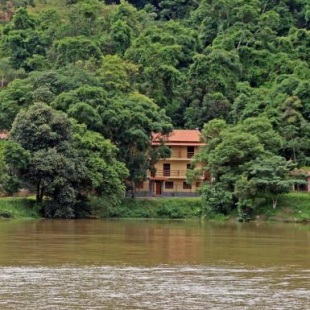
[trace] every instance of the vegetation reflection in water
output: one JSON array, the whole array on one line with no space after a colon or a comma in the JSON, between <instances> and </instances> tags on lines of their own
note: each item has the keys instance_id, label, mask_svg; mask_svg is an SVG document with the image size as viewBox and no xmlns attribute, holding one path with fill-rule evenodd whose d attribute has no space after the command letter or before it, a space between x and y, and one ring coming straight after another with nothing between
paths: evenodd
<instances>
[{"instance_id":1,"label":"vegetation reflection in water","mask_svg":"<svg viewBox=\"0 0 310 310\"><path fill-rule=\"evenodd\" d=\"M196 221L99 221L95 220L67 221L46 220L32 221L19 221L5 220L0 222L0 309L190 309L224 309L228 306L233 309L308 309L310 302L309 285L310 267L310 227L301 225L279 224L213 224Z\"/></svg>"}]
</instances>

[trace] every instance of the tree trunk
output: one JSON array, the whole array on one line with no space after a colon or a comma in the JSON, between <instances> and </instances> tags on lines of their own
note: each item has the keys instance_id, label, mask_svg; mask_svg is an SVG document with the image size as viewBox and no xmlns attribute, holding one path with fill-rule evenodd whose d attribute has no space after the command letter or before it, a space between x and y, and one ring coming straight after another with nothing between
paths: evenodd
<instances>
[{"instance_id":1,"label":"tree trunk","mask_svg":"<svg viewBox=\"0 0 310 310\"><path fill-rule=\"evenodd\" d=\"M133 180L131 181L132 193L131 198L135 198L135 182Z\"/></svg>"},{"instance_id":2,"label":"tree trunk","mask_svg":"<svg viewBox=\"0 0 310 310\"><path fill-rule=\"evenodd\" d=\"M41 181L37 182L36 189L36 201L37 203L41 203L43 199L43 189L41 187L41 182L39 182Z\"/></svg>"},{"instance_id":3,"label":"tree trunk","mask_svg":"<svg viewBox=\"0 0 310 310\"><path fill-rule=\"evenodd\" d=\"M272 198L273 202L273 209L276 209L277 205L277 197L274 197Z\"/></svg>"}]
</instances>

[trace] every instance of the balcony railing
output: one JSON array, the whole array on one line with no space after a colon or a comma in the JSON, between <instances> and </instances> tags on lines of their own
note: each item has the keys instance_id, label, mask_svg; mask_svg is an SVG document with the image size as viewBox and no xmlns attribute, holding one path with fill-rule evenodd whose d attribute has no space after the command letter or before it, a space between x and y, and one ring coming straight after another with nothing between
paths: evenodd
<instances>
[{"instance_id":1,"label":"balcony railing","mask_svg":"<svg viewBox=\"0 0 310 310\"><path fill-rule=\"evenodd\" d=\"M188 170L157 170L156 173L156 177L160 177L177 178L186 178L186 175ZM197 175L197 179L204 180L209 180L209 174L205 172L206 173L202 173L200 177L198 176Z\"/></svg>"},{"instance_id":2,"label":"balcony railing","mask_svg":"<svg viewBox=\"0 0 310 310\"><path fill-rule=\"evenodd\" d=\"M156 176L161 177L186 177L187 170L157 170L156 175Z\"/></svg>"},{"instance_id":3,"label":"balcony railing","mask_svg":"<svg viewBox=\"0 0 310 310\"><path fill-rule=\"evenodd\" d=\"M172 152L171 157L169 158L176 159L188 159L192 158L195 154L195 152L188 152L185 151L181 152Z\"/></svg>"}]
</instances>

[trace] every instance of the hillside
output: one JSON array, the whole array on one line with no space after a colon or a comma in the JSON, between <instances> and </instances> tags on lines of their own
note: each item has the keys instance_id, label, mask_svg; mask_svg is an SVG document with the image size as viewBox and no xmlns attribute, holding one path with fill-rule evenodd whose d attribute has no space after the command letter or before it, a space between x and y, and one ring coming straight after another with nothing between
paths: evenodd
<instances>
[{"instance_id":1,"label":"hillside","mask_svg":"<svg viewBox=\"0 0 310 310\"><path fill-rule=\"evenodd\" d=\"M2 21L0 65L0 130L12 130L12 136L32 157L42 146L63 149L63 142L69 143L83 158L87 157L87 169L94 169L88 175L87 186L101 194L121 193L125 174L130 182L138 183L145 178L145 169L152 169L156 160L167 155L167 150L157 150L154 154L150 149L150 136L152 132L168 133L173 128L204 128L203 138L210 147L204 151L211 155L201 155L199 159L205 162L205 167L213 173L217 186L227 193L229 209L237 206L237 201L243 201L240 207L246 210L256 198L271 194L271 180L285 180L292 169L310 165L310 9L308 0L226 0L170 1L164 0L119 2L91 0L14 0L0 2L2 11L11 3L15 13L10 21ZM23 136L27 126L18 128L16 118L34 120L32 113L40 114L43 110L61 123L60 128L71 128L68 133L53 132L49 137L57 136L60 140L31 141L30 136L39 135L42 123ZM120 173L113 176L106 163L113 159L121 165L116 169ZM278 182L276 192L285 192L292 184ZM251 179L255 183L250 186L254 190L250 195L245 184ZM32 108L29 114L21 116L22 110ZM19 178L23 169L11 172ZM103 177L105 173L113 179L112 183ZM94 141L103 140L100 147L95 146ZM78 182L72 186L75 190L80 186ZM89 159L95 151L98 157ZM49 176L46 187L53 178ZM275 167L283 167L273 173ZM98 165L99 158L105 160ZM61 176L68 181L69 176ZM31 186L37 186L36 180ZM70 126L65 119L70 119Z\"/></svg>"}]
</instances>

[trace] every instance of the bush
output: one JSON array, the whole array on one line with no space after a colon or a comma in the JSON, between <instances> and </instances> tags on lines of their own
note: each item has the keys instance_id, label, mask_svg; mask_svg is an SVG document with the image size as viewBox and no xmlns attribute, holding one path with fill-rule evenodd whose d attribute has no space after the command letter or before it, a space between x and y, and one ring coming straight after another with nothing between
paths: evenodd
<instances>
[{"instance_id":1,"label":"bush","mask_svg":"<svg viewBox=\"0 0 310 310\"><path fill-rule=\"evenodd\" d=\"M161 218L178 219L200 217L201 215L201 200L198 198L170 198L148 199L140 199L124 198L119 206L110 204L104 199L97 197L90 197L90 204L91 212L94 217L105 218Z\"/></svg>"},{"instance_id":2,"label":"bush","mask_svg":"<svg viewBox=\"0 0 310 310\"><path fill-rule=\"evenodd\" d=\"M214 186L208 185L210 184L205 184L202 189L202 193L203 209L204 213L209 216L213 214L221 213L225 215L229 214L233 208L233 202L232 193L223 189L220 183Z\"/></svg>"},{"instance_id":3,"label":"bush","mask_svg":"<svg viewBox=\"0 0 310 310\"><path fill-rule=\"evenodd\" d=\"M197 207L197 205L192 203L188 203L184 204L175 200L170 202L169 203L169 200L165 202L167 203L162 205L158 208L157 213L158 217L163 218L178 219L196 217L200 217L201 215L201 206Z\"/></svg>"}]
</instances>

